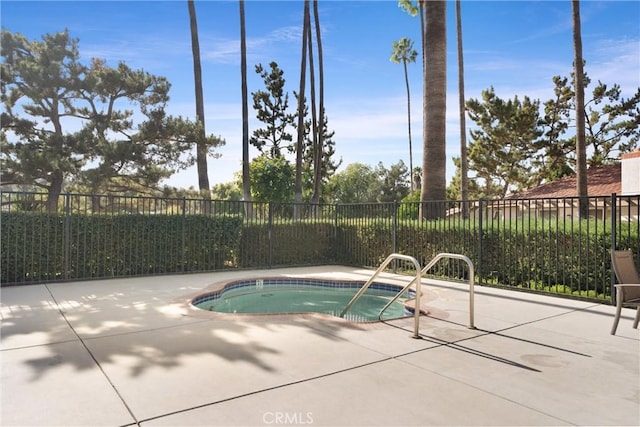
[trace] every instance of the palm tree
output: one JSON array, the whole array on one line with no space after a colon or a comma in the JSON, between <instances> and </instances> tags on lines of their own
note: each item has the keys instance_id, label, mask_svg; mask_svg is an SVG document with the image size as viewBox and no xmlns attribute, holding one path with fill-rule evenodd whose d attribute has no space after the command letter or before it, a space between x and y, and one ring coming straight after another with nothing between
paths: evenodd
<instances>
[{"instance_id":1,"label":"palm tree","mask_svg":"<svg viewBox=\"0 0 640 427\"><path fill-rule=\"evenodd\" d=\"M423 162L422 166L423 174L420 201L444 201L446 197L446 94L446 8L447 2L441 1L427 1L424 6L425 16L424 62L425 66L424 80L423 121ZM432 219L440 217L444 214L444 202L430 205L434 208L422 209L421 218ZM425 208L425 204L421 203L421 208Z\"/></svg>"},{"instance_id":2,"label":"palm tree","mask_svg":"<svg viewBox=\"0 0 640 427\"><path fill-rule=\"evenodd\" d=\"M584 76L582 50L581 30L580 9L579 0L572 0L573 30L574 58L574 76L576 115L576 147L577 179L577 190L579 198L579 213L581 218L588 218L588 192L587 177L586 154L585 113L584 100Z\"/></svg>"},{"instance_id":3,"label":"palm tree","mask_svg":"<svg viewBox=\"0 0 640 427\"><path fill-rule=\"evenodd\" d=\"M317 154L319 129L318 122L318 115L316 103L315 78L315 71L313 49L313 40L311 32L310 15L309 17L309 23L306 29L307 33L307 43L308 49L307 53L309 68L310 98L311 112L311 141L312 153L313 175L315 179L316 166L320 164L322 157L318 158L318 152ZM312 190L316 189L314 181ZM316 194L312 194L313 197Z\"/></svg>"},{"instance_id":4,"label":"palm tree","mask_svg":"<svg viewBox=\"0 0 640 427\"><path fill-rule=\"evenodd\" d=\"M240 24L241 64L242 119L242 177L243 199L246 202L251 202L251 189L250 180L249 157L249 147L248 104L247 73L246 33L244 0L239 0ZM252 205L249 203L244 203L247 208Z\"/></svg>"},{"instance_id":5,"label":"palm tree","mask_svg":"<svg viewBox=\"0 0 640 427\"><path fill-rule=\"evenodd\" d=\"M199 189L201 194L205 199L205 212L210 212L210 194L208 173L207 166L207 148L205 126L204 106L203 95L202 75L199 44L196 13L195 9L194 0L188 0L188 8L189 12L194 72L196 107L196 118L201 128L196 143L196 161L197 165Z\"/></svg>"},{"instance_id":6,"label":"palm tree","mask_svg":"<svg viewBox=\"0 0 640 427\"><path fill-rule=\"evenodd\" d=\"M322 166L324 147L324 130L326 121L324 107L324 85L323 62L323 57L320 26L318 8L318 0L314 0L314 18L315 24L318 59L319 85L319 108L320 124L317 129L316 144L314 148L314 168L313 191L311 199L312 203L319 203L320 198L322 175Z\"/></svg>"},{"instance_id":7,"label":"palm tree","mask_svg":"<svg viewBox=\"0 0 640 427\"><path fill-rule=\"evenodd\" d=\"M461 183L460 181L461 193L461 198L463 201L462 210L463 218L468 218L468 206L466 202L468 199L468 161L467 157L465 112L464 75L463 47L461 13L461 0L456 0L456 15L458 58L458 77L459 99L460 140L460 148L461 152L460 163Z\"/></svg>"},{"instance_id":8,"label":"palm tree","mask_svg":"<svg viewBox=\"0 0 640 427\"><path fill-rule=\"evenodd\" d=\"M408 76L407 63L414 63L418 53L413 47L414 42L407 37L403 37L396 42L393 42L393 50L390 60L395 63L403 63L407 97L408 128L409 150L409 167L411 178L410 188L413 193L414 189L413 168L412 146L411 129L411 121L410 98L410 88Z\"/></svg>"},{"instance_id":9,"label":"palm tree","mask_svg":"<svg viewBox=\"0 0 640 427\"><path fill-rule=\"evenodd\" d=\"M305 79L306 75L307 43L307 39L309 32L310 21L309 10L309 0L304 0L304 11L302 37L301 70L300 73L300 83L298 95L298 112L296 152L296 164L295 179L294 200L296 204L294 207L294 219L299 217L299 204L302 200L302 168L303 146L305 132L304 115L305 91L306 83Z\"/></svg>"}]
</instances>

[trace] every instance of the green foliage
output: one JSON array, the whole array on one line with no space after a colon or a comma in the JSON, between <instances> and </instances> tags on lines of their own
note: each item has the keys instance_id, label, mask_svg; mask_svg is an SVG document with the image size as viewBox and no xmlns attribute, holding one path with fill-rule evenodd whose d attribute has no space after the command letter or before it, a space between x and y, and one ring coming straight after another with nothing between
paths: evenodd
<instances>
[{"instance_id":1,"label":"green foliage","mask_svg":"<svg viewBox=\"0 0 640 427\"><path fill-rule=\"evenodd\" d=\"M599 81L590 93L585 91L586 141L589 155L588 164L592 166L610 163L619 160L617 153L630 152L637 148L640 137L640 111L637 107L640 103L640 87L631 98L623 98L619 84L608 85ZM537 147L540 151L537 158L543 178L547 175L555 177L575 168L575 156L573 152L575 145L575 136L561 138L569 128L575 126L575 118L573 117L575 92L572 78L553 76L555 98L545 102L545 114L544 123L546 131L545 138L540 141ZM585 89L592 82L585 74Z\"/></svg>"},{"instance_id":2,"label":"green foliage","mask_svg":"<svg viewBox=\"0 0 640 427\"><path fill-rule=\"evenodd\" d=\"M516 97L512 100L505 101L497 97L493 88L482 92L482 101L471 99L466 104L470 119L474 121L479 128L470 131L471 140L468 148L469 170L473 170L484 183L486 189L493 188L499 189L499 193L491 195L498 198L503 198L509 190L515 190L528 187L531 174L529 160L533 152L534 144L541 135L539 111L539 101L533 101L525 96L522 102Z\"/></svg>"},{"instance_id":3,"label":"green foliage","mask_svg":"<svg viewBox=\"0 0 640 427\"><path fill-rule=\"evenodd\" d=\"M373 191L376 196L376 201L381 202L398 202L408 195L410 190L409 181L409 172L402 159L396 164L391 165L387 170L380 161L375 171L378 175L378 180L372 183Z\"/></svg>"},{"instance_id":4,"label":"green foliage","mask_svg":"<svg viewBox=\"0 0 640 427\"><path fill-rule=\"evenodd\" d=\"M266 90L252 92L254 110L259 121L264 124L264 128L255 129L251 137L250 141L261 153L280 162L284 157L286 153L294 153L296 149L293 140L292 130L297 130L297 121L299 112L289 113L289 94L285 90L284 71L279 68L276 62L270 62L271 71L266 71L260 63L256 67L256 71L263 79ZM305 99L302 99L302 124L303 128L302 143L302 182L304 198L308 200L313 192L314 182L314 170L316 161L314 151L314 140L311 136L312 125L311 120L307 120L308 110ZM324 110L318 127L323 140L322 153L319 160L321 164L318 189L322 194L322 187L333 174L341 163L333 160L335 149L334 133L328 129L328 119ZM253 170L254 175L258 173L256 169L262 161L254 159ZM278 198L269 200L274 201L291 200L278 193ZM261 188L258 193L265 194L265 189ZM297 101L299 101L298 95L294 92ZM259 200L269 201L267 198Z\"/></svg>"},{"instance_id":5,"label":"green foliage","mask_svg":"<svg viewBox=\"0 0 640 427\"><path fill-rule=\"evenodd\" d=\"M612 238L612 224L595 219L583 220L560 218L545 219L524 215L508 220L486 218L480 231L477 218L463 219L457 215L428 221L418 219L418 202L336 205L329 208L303 210L302 219L293 220L293 203L254 204L250 218L245 216L243 203L217 202L211 205L214 216L182 214L181 208L170 210L181 214L140 214L116 204L106 213L82 214L53 214L34 212L40 208L33 197L12 197L11 210L2 213L0 268L2 283L15 283L219 270L226 268L248 268L335 263L376 267L392 252L414 256L424 267L437 253L450 252L469 256L476 268L476 282L487 285L503 286L598 299L609 298L611 271L609 254ZM615 227L617 246L623 248L640 248L639 230L635 223L619 222ZM469 277L466 264L453 260L442 260L428 273L438 277L462 279ZM170 199L183 207L186 199Z\"/></svg>"},{"instance_id":6,"label":"green foliage","mask_svg":"<svg viewBox=\"0 0 640 427\"><path fill-rule=\"evenodd\" d=\"M637 148L640 137L640 87L631 98L623 98L620 86L616 83L610 87L599 81L592 93L592 99L585 103L587 122L586 130L587 136L587 147L592 148L593 152L587 162L591 165L604 164L619 160L616 151L624 153L633 151Z\"/></svg>"},{"instance_id":7,"label":"green foliage","mask_svg":"<svg viewBox=\"0 0 640 427\"><path fill-rule=\"evenodd\" d=\"M0 237L0 246L2 250L0 254L0 283L17 283L33 281L63 279L63 273L59 267L63 265L64 253L64 226L62 216L54 214L44 214L28 212L24 213L7 213L3 212Z\"/></svg>"},{"instance_id":8,"label":"green foliage","mask_svg":"<svg viewBox=\"0 0 640 427\"><path fill-rule=\"evenodd\" d=\"M486 199L491 198L493 194L499 194L500 190L497 185L489 183L482 183L485 185L479 185L476 180L468 180L467 184L468 186L468 200ZM447 200L462 200L461 179L461 162L459 157L453 157L452 160L455 167L455 173L450 182L447 188Z\"/></svg>"},{"instance_id":9,"label":"green foliage","mask_svg":"<svg viewBox=\"0 0 640 427\"><path fill-rule=\"evenodd\" d=\"M231 182L227 183L219 183L213 186L211 190L211 198L214 200L227 200L240 201L243 197L239 182Z\"/></svg>"},{"instance_id":10,"label":"green foliage","mask_svg":"<svg viewBox=\"0 0 640 427\"><path fill-rule=\"evenodd\" d=\"M572 78L553 76L554 97L544 102L544 115L539 117L539 100L530 101L526 96L522 102L516 98L504 101L496 96L493 88L483 91L481 101L473 99L466 102L469 115L479 128L471 131L471 141L469 145L469 170L475 172L477 180L470 180L469 199L476 199L482 197L503 197L507 191L516 191L529 188L573 174L576 168L576 144L575 135L571 133L575 127L575 93ZM608 85L600 81L589 93L585 92L585 118L587 162L590 166L609 164L619 160L619 153L634 152L640 140L640 88L630 97L624 98L619 84ZM457 194L459 186L459 161L456 165L457 171L449 194ZM585 89L591 82L585 74ZM483 186L470 187L474 183L482 183Z\"/></svg>"},{"instance_id":11,"label":"green foliage","mask_svg":"<svg viewBox=\"0 0 640 427\"><path fill-rule=\"evenodd\" d=\"M398 207L398 218L402 220L415 219L419 218L419 212L420 190L415 190L402 199L402 203Z\"/></svg>"},{"instance_id":12,"label":"green foliage","mask_svg":"<svg viewBox=\"0 0 640 427\"><path fill-rule=\"evenodd\" d=\"M344 170L333 175L327 185L327 196L333 203L358 203L371 202L375 200L375 195L371 187L371 183L376 181L377 177L375 172L370 166L359 163L351 163Z\"/></svg>"},{"instance_id":13,"label":"green foliage","mask_svg":"<svg viewBox=\"0 0 640 427\"><path fill-rule=\"evenodd\" d=\"M320 176L321 198L320 202L330 202L326 195L326 187L328 182L342 162L342 160L336 162L333 158L335 154L335 141L332 139L336 132L328 130L328 119L325 113L322 121L321 128L323 145L322 150L321 167ZM309 200L312 192L314 176L314 157L313 142L309 137L309 133L307 130L305 140L305 145L303 157L303 186L306 191L304 200ZM305 121L305 128L309 129L311 125L310 121Z\"/></svg>"},{"instance_id":14,"label":"green foliage","mask_svg":"<svg viewBox=\"0 0 640 427\"><path fill-rule=\"evenodd\" d=\"M78 111L70 100L74 98L80 89L86 71L79 63L77 40L71 39L67 31L44 36L41 42L27 40L25 36L2 30L2 92L1 99L3 104L1 160L3 164L3 182L31 185L35 184L59 194L64 177L79 171L86 162L85 153L87 149L78 133L63 133L61 117L75 115ZM13 133L15 138L7 139L7 133ZM51 204L51 211L57 207Z\"/></svg>"},{"instance_id":15,"label":"green foliage","mask_svg":"<svg viewBox=\"0 0 640 427\"><path fill-rule=\"evenodd\" d=\"M180 215L63 215L39 213L22 213L4 212L2 216L2 230L0 242L3 248L17 248L11 251L3 250L0 256L1 278L2 283L64 279L78 279L215 270L235 265L242 220L240 216L224 215L213 217L197 215L186 216Z\"/></svg>"},{"instance_id":16,"label":"green foliage","mask_svg":"<svg viewBox=\"0 0 640 427\"><path fill-rule=\"evenodd\" d=\"M49 211L57 211L56 201L64 182L83 187L91 193L103 192L146 191L157 188L159 181L192 164L195 159L184 154L198 141L210 151L225 142L221 137L213 136L203 137L202 125L177 117L167 116L165 112L170 84L165 78L152 75L142 70L133 70L121 61L116 67L108 66L103 60L95 59L88 65L81 63L77 40L70 38L68 31L42 37L42 41L29 41L22 35L2 30L2 102L5 110L2 114L2 142L3 182L44 187L49 193ZM136 123L135 117L142 117L142 122Z\"/></svg>"},{"instance_id":17,"label":"green foliage","mask_svg":"<svg viewBox=\"0 0 640 427\"><path fill-rule=\"evenodd\" d=\"M288 112L288 94L284 89L285 84L284 73L278 66L277 62L270 62L271 72L264 69L261 64L256 65L255 70L263 80L267 90L252 92L253 104L257 119L267 127L254 130L249 142L262 153L266 147L271 157L282 157L282 148L290 149L293 138L289 128L294 125L294 115Z\"/></svg>"},{"instance_id":18,"label":"green foliage","mask_svg":"<svg viewBox=\"0 0 640 427\"><path fill-rule=\"evenodd\" d=\"M401 160L397 163L392 165L388 169L380 162L375 169L360 163L353 163L347 166L344 170L333 175L326 186L327 198L336 203L359 203L382 202L400 201L409 194L409 171Z\"/></svg>"},{"instance_id":19,"label":"green foliage","mask_svg":"<svg viewBox=\"0 0 640 427\"><path fill-rule=\"evenodd\" d=\"M418 53L413 47L414 43L412 40L406 37L402 37L397 41L393 42L392 49L392 54L390 60L395 63L415 63Z\"/></svg>"},{"instance_id":20,"label":"green foliage","mask_svg":"<svg viewBox=\"0 0 640 427\"><path fill-rule=\"evenodd\" d=\"M360 218L341 221L338 225L337 257L347 263L376 267L393 251L415 257L424 266L439 253L446 252L463 254L469 257L476 267L476 273L483 274L475 280L481 284L511 287L597 299L608 299L610 295L610 282L611 268L609 258L611 239L610 230L600 222L579 220L567 222L560 227L553 221L540 220L523 227L522 221L487 223L482 229L482 260L479 259L478 245L479 229L474 221L444 219L429 221L397 220L396 238L397 248L393 247L393 220L383 218ZM441 260L429 273L436 276L458 279L467 278L468 272L465 265L457 261ZM637 228L619 224L618 247L637 247L640 236ZM402 203L398 208L399 218L406 207Z\"/></svg>"},{"instance_id":21,"label":"green foliage","mask_svg":"<svg viewBox=\"0 0 640 427\"><path fill-rule=\"evenodd\" d=\"M246 224L242 229L240 246L242 250L237 265L242 268L273 266L315 265L331 263L337 261L333 250L334 238L334 224L329 222L284 221L275 223L270 226L266 223L260 224ZM271 237L271 244L269 244L269 233Z\"/></svg>"},{"instance_id":22,"label":"green foliage","mask_svg":"<svg viewBox=\"0 0 640 427\"><path fill-rule=\"evenodd\" d=\"M404 11L410 15L414 17L418 14L419 7L423 7L423 3L419 0L414 4L414 2L410 0L399 0L398 3L398 7L399 7Z\"/></svg>"},{"instance_id":23,"label":"green foliage","mask_svg":"<svg viewBox=\"0 0 640 427\"><path fill-rule=\"evenodd\" d=\"M269 156L265 152L251 161L250 165L250 173L251 187L253 200L260 202L290 202L293 198L294 170L292 165L282 156Z\"/></svg>"},{"instance_id":24,"label":"green foliage","mask_svg":"<svg viewBox=\"0 0 640 427\"><path fill-rule=\"evenodd\" d=\"M532 165L535 173L534 184L538 185L544 182L549 182L573 173L573 169L575 165L575 141L564 136L568 129L574 109L573 104L574 94L568 85L568 79L556 75L553 79L555 85L554 92L554 98L544 102L544 116L541 123L545 133L536 143L536 154L532 161Z\"/></svg>"}]
</instances>

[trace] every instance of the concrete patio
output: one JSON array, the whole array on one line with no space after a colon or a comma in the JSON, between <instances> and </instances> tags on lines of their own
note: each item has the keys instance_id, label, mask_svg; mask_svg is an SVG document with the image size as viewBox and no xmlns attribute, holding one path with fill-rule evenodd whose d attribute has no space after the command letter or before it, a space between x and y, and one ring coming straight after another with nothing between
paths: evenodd
<instances>
[{"instance_id":1,"label":"concrete patio","mask_svg":"<svg viewBox=\"0 0 640 427\"><path fill-rule=\"evenodd\" d=\"M319 315L291 316L240 316L212 314L189 307L185 300L215 282L232 278L285 275L367 279L371 270L332 266L258 271L240 271L6 287L1 290L1 425L6 426L250 426L305 425L330 426L493 425L640 425L640 332L631 328L633 311L624 311L616 337L609 334L615 307L593 303L476 286L475 299L475 329L469 329L469 293L466 285L423 281L424 305L429 313L420 320L421 339L412 339L413 318L370 324L357 324ZM407 277L385 275L385 279L407 282Z\"/></svg>"}]
</instances>

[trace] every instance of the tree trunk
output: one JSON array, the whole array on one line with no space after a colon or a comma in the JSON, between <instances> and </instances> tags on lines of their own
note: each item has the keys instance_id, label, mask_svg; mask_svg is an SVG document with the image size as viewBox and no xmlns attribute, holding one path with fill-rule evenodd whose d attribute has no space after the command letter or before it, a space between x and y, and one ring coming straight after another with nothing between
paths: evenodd
<instances>
[{"instance_id":1,"label":"tree trunk","mask_svg":"<svg viewBox=\"0 0 640 427\"><path fill-rule=\"evenodd\" d=\"M189 13L194 71L196 114L197 120L201 126L201 131L196 142L196 157L199 188L201 195L204 199L204 207L205 213L210 213L211 207L211 202L207 163L207 152L208 152L206 140L205 121L203 94L202 75L197 22L194 0L188 0L188 5Z\"/></svg>"},{"instance_id":2,"label":"tree trunk","mask_svg":"<svg viewBox=\"0 0 640 427\"><path fill-rule=\"evenodd\" d=\"M580 9L579 0L572 0L573 30L574 58L574 72L575 100L576 110L575 114L576 124L576 140L577 190L579 198L579 214L581 218L588 218L588 191L586 157L585 113L584 100L584 76L582 50L581 30Z\"/></svg>"},{"instance_id":3,"label":"tree trunk","mask_svg":"<svg viewBox=\"0 0 640 427\"><path fill-rule=\"evenodd\" d=\"M307 36L308 49L307 53L309 66L310 88L311 125L311 129L310 133L312 145L312 167L314 180L313 185L312 203L315 196L315 181L316 171L318 171L321 166L321 157L318 157L318 136L319 132L318 123L318 114L316 104L315 77L315 70L313 56L313 50L310 21L309 24Z\"/></svg>"},{"instance_id":4,"label":"tree trunk","mask_svg":"<svg viewBox=\"0 0 640 427\"><path fill-rule=\"evenodd\" d=\"M315 162L314 167L314 173L312 203L319 203L322 186L322 173L324 146L325 112L324 111L324 88L323 65L323 60L321 36L318 8L318 0L314 0L314 15L316 35L318 58L319 84L319 115L320 119L316 139L316 145L314 149Z\"/></svg>"},{"instance_id":5,"label":"tree trunk","mask_svg":"<svg viewBox=\"0 0 640 427\"><path fill-rule=\"evenodd\" d=\"M403 65L405 78L405 82L407 95L407 105L408 125L409 159L410 183L410 189L412 193L414 190L413 167L412 144L411 123L410 92L410 88L408 76L407 63L406 59L403 59Z\"/></svg>"},{"instance_id":6,"label":"tree trunk","mask_svg":"<svg viewBox=\"0 0 640 427\"><path fill-rule=\"evenodd\" d=\"M461 13L461 0L456 0L457 45L458 61L458 77L459 99L460 140L460 165L461 179L460 181L462 205L462 215L463 219L468 219L469 215L467 199L469 199L468 190L468 163L467 154L466 131L466 115L464 87L465 89L464 74L463 47Z\"/></svg>"},{"instance_id":7,"label":"tree trunk","mask_svg":"<svg viewBox=\"0 0 640 427\"><path fill-rule=\"evenodd\" d=\"M59 197L61 193L64 180L64 175L60 169L55 169L51 174L50 183L48 190L46 206L49 213L56 213L58 209ZM58 113L59 101L56 97L52 102L51 110L52 114L51 121L54 127L54 133L55 137L53 143L55 144L57 153L63 153L64 138L61 121Z\"/></svg>"},{"instance_id":8,"label":"tree trunk","mask_svg":"<svg viewBox=\"0 0 640 427\"><path fill-rule=\"evenodd\" d=\"M425 58L424 93L424 114L423 131L424 135L423 170L423 180L421 194L422 218L431 219L442 217L444 213L446 194L446 61L446 10L447 2L441 1L427 1L425 7L426 31L424 45Z\"/></svg>"},{"instance_id":9,"label":"tree trunk","mask_svg":"<svg viewBox=\"0 0 640 427\"><path fill-rule=\"evenodd\" d=\"M243 199L245 202L245 213L248 217L252 217L251 188L249 170L249 131L248 100L247 77L247 63L246 40L245 13L244 0L239 0L240 20L240 31L241 35L240 39L241 47L241 81L242 103L242 177Z\"/></svg>"},{"instance_id":10,"label":"tree trunk","mask_svg":"<svg viewBox=\"0 0 640 427\"><path fill-rule=\"evenodd\" d=\"M63 179L62 173L58 169L51 174L51 181L48 190L46 205L48 213L56 213L58 210L59 197L62 191Z\"/></svg>"},{"instance_id":11,"label":"tree trunk","mask_svg":"<svg viewBox=\"0 0 640 427\"><path fill-rule=\"evenodd\" d=\"M296 147L296 162L295 179L294 200L295 204L294 209L294 218L299 218L300 207L299 205L302 201L302 164L303 144L305 132L304 127L304 105L306 81L306 73L307 39L309 32L310 19L309 14L309 0L304 0L304 12L302 38L301 68L300 75L300 83L298 95L298 131Z\"/></svg>"}]
</instances>

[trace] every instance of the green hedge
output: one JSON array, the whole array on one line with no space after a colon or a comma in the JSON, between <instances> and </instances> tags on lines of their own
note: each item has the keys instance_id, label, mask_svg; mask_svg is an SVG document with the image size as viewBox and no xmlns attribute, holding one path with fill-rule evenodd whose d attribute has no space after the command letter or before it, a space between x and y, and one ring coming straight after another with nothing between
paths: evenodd
<instances>
[{"instance_id":1,"label":"green hedge","mask_svg":"<svg viewBox=\"0 0 640 427\"><path fill-rule=\"evenodd\" d=\"M0 283L18 283L49 280L55 280L63 278L62 266L64 262L64 224L61 215L29 213L14 213L2 212L0 222Z\"/></svg>"},{"instance_id":2,"label":"green hedge","mask_svg":"<svg viewBox=\"0 0 640 427\"><path fill-rule=\"evenodd\" d=\"M568 224L566 228L555 228L554 224L541 221L534 227L523 227L522 223L501 223L499 227L486 226L483 230L482 253L480 257L478 241L479 231L476 225L468 223L448 224L446 220L423 222L398 220L395 249L393 245L393 223L383 220L369 220L354 224L346 222L338 226L338 258L350 264L376 267L393 251L415 257L423 267L438 253L445 252L464 254L472 260L476 269L483 277L476 277L477 282L608 300L610 293L611 267L610 262L611 228L593 220ZM621 248L640 248L638 228L625 224L618 224L617 246ZM459 261L442 260L430 271L433 275L454 278L464 278L466 273Z\"/></svg>"},{"instance_id":3,"label":"green hedge","mask_svg":"<svg viewBox=\"0 0 640 427\"><path fill-rule=\"evenodd\" d=\"M333 250L334 244L334 224L330 222L298 222L263 224L245 225L242 229L240 245L241 249L237 265L242 268L254 268L278 266L294 266L327 264L336 262L336 257ZM268 238L271 231L271 244Z\"/></svg>"},{"instance_id":4,"label":"green hedge","mask_svg":"<svg viewBox=\"0 0 640 427\"><path fill-rule=\"evenodd\" d=\"M62 215L38 213L3 213L1 238L2 252L0 256L1 278L2 283L17 283L65 279L75 279L216 270L235 265L242 218L238 216L202 216L88 215Z\"/></svg>"},{"instance_id":5,"label":"green hedge","mask_svg":"<svg viewBox=\"0 0 640 427\"><path fill-rule=\"evenodd\" d=\"M452 224L443 220L433 221L393 220L389 217L371 218L343 218L335 221L277 221L273 223L244 223L241 215L202 216L194 215L69 215L20 212L4 212L1 219L0 266L2 283L14 283L220 270L227 268L258 268L328 264L338 264L376 267L393 251L413 256L424 266L439 252L462 253L469 257L482 277L476 277L478 282L598 298L609 298L611 271L609 253L612 239L610 225L595 221L569 222L562 228L553 223L541 221L533 227L523 227L522 223L487 223L483 229L482 251L479 255L477 224L463 221ZM637 226L622 223L617 226L617 241L620 248L640 248ZM431 273L461 279L465 273L459 262L442 260Z\"/></svg>"},{"instance_id":6,"label":"green hedge","mask_svg":"<svg viewBox=\"0 0 640 427\"><path fill-rule=\"evenodd\" d=\"M381 220L370 219L357 223L348 222L339 224L337 235L338 237L336 250L337 256L341 263L348 265L356 265L376 267L393 251L393 226L389 221Z\"/></svg>"},{"instance_id":7,"label":"green hedge","mask_svg":"<svg viewBox=\"0 0 640 427\"><path fill-rule=\"evenodd\" d=\"M611 246L611 235L609 231L598 235L579 232L533 230L528 231L502 230L483 231L482 268L483 278L486 282L522 288L572 294L605 299L610 293L610 277L611 271L609 250Z\"/></svg>"}]
</instances>

